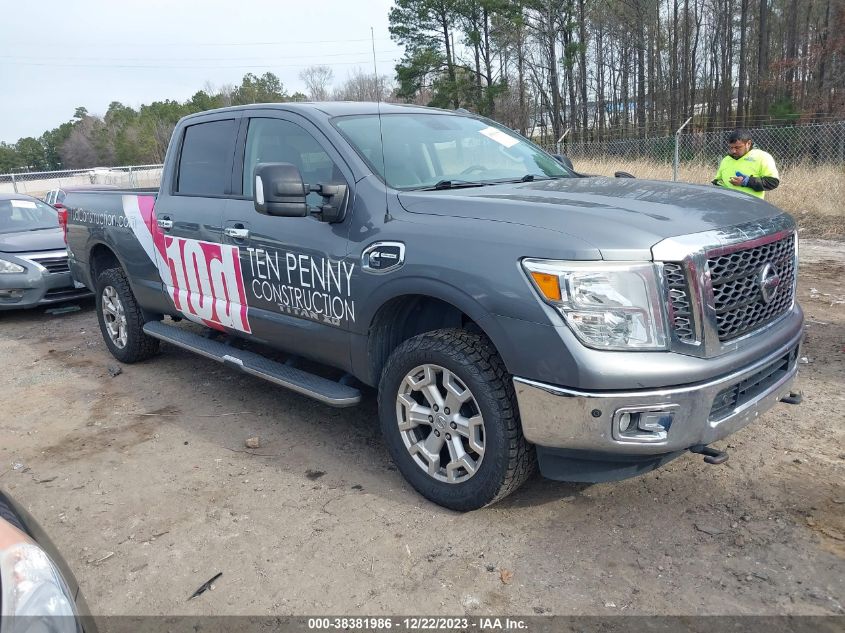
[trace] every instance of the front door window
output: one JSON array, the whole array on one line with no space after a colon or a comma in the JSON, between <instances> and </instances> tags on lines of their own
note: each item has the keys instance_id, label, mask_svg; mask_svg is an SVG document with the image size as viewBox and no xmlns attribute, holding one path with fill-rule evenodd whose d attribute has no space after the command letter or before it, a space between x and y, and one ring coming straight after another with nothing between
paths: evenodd
<instances>
[{"instance_id":1,"label":"front door window","mask_svg":"<svg viewBox=\"0 0 845 633\"><path fill-rule=\"evenodd\" d=\"M245 151L245 160L243 176L243 194L252 198L254 185L254 169L258 163L290 163L298 168L305 184L346 184L343 176L330 157L313 136L301 127L291 122L279 119L254 118L250 121ZM315 193L309 193L307 201L310 206L322 205L322 197Z\"/></svg>"}]
</instances>

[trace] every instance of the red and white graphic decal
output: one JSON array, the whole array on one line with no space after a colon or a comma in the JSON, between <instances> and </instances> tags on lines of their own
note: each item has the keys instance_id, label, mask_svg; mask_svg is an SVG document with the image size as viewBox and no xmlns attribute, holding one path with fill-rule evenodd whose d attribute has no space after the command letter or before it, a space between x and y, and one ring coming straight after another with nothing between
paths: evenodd
<instances>
[{"instance_id":1,"label":"red and white graphic decal","mask_svg":"<svg viewBox=\"0 0 845 633\"><path fill-rule=\"evenodd\" d=\"M173 283L168 290L176 308L184 314L194 316L210 327L218 325L250 333L244 287L237 247L175 237L164 236L165 261Z\"/></svg>"},{"instance_id":2,"label":"red and white graphic decal","mask_svg":"<svg viewBox=\"0 0 845 633\"><path fill-rule=\"evenodd\" d=\"M123 205L127 218L133 218L132 228L145 251L156 265L174 306L187 318L216 329L229 328L251 334L247 313L248 309L238 247L166 235L158 226L153 206L156 198L149 196L136 196L128 195L123 197Z\"/></svg>"}]
</instances>

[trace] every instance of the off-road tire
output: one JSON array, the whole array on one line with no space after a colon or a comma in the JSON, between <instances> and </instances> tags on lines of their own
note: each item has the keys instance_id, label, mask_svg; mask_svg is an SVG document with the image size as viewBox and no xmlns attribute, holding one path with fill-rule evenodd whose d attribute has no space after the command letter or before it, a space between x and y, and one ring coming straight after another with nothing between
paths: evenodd
<instances>
[{"instance_id":1,"label":"off-road tire","mask_svg":"<svg viewBox=\"0 0 845 633\"><path fill-rule=\"evenodd\" d=\"M470 511L495 503L519 488L536 471L536 450L523 436L512 379L495 348L486 336L457 329L444 329L418 335L402 343L390 356L383 370L379 386L379 414L382 431L391 457L402 474L419 493L436 504L458 511ZM466 481L455 483L439 481L417 465L402 440L397 417L397 394L407 373L423 364L434 364L449 370L470 390L484 418L485 452L477 472Z\"/></svg>"},{"instance_id":2,"label":"off-road tire","mask_svg":"<svg viewBox=\"0 0 845 633\"><path fill-rule=\"evenodd\" d=\"M124 272L121 268L109 268L101 272L96 281L96 307L98 320L103 338L110 352L117 360L128 364L145 360L157 354L159 350L160 341L145 334L143 330L144 319ZM121 348L114 343L108 333L103 312L103 293L105 288L110 286L115 289L117 296L122 304L126 319L126 327L127 339L125 346Z\"/></svg>"}]
</instances>

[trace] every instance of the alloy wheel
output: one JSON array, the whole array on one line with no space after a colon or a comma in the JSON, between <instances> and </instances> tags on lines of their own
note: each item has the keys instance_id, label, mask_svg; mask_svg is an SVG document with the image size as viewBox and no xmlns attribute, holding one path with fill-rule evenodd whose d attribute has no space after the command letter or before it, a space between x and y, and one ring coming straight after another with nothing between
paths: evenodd
<instances>
[{"instance_id":1,"label":"alloy wheel","mask_svg":"<svg viewBox=\"0 0 845 633\"><path fill-rule=\"evenodd\" d=\"M103 288L101 298L102 310L106 332L110 340L117 348L121 349L125 348L128 338L126 314L123 305L117 292L113 286L108 285Z\"/></svg>"},{"instance_id":2,"label":"alloy wheel","mask_svg":"<svg viewBox=\"0 0 845 633\"><path fill-rule=\"evenodd\" d=\"M426 364L416 367L408 372L400 384L396 401L396 415L402 441L417 465L436 480L452 484L462 483L472 477L478 470L484 457L485 443L484 420L475 398L467 386L450 370L435 364Z\"/></svg>"}]
</instances>

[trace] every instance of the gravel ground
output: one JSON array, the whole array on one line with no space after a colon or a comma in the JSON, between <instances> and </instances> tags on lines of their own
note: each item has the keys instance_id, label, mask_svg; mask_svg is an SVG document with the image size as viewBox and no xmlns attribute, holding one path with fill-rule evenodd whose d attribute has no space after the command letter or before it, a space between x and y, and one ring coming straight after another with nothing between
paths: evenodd
<instances>
[{"instance_id":1,"label":"gravel ground","mask_svg":"<svg viewBox=\"0 0 845 633\"><path fill-rule=\"evenodd\" d=\"M501 504L468 514L453 513L426 502L407 485L390 462L378 432L374 393L358 409L334 410L168 345L157 359L120 367L104 349L91 301L72 314L0 313L0 367L4 367L0 416L0 483L38 518L73 567L94 614L514 614L845 614L845 449L842 412L845 400L845 248L841 242L803 241L799 296L808 318L799 385L805 396L802 407L779 404L753 425L717 445L731 453L728 464L709 467L691 453L652 473L627 481L596 485L564 484L536 478ZM214 591L188 602L193 590L220 571ZM260 436L260 449L245 449L245 438Z\"/></svg>"}]
</instances>

